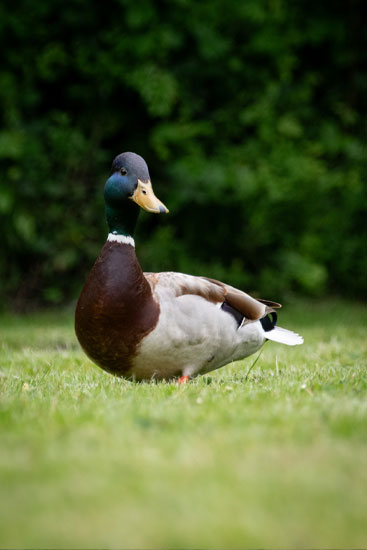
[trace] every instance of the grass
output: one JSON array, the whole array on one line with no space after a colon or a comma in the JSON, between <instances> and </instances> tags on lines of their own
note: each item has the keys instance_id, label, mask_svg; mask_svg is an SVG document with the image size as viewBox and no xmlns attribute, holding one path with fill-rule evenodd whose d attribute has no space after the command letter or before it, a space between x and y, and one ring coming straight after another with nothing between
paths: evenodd
<instances>
[{"instance_id":1,"label":"grass","mask_svg":"<svg viewBox=\"0 0 367 550\"><path fill-rule=\"evenodd\" d=\"M0 548L241 548L245 547L320 548L367 547L367 433L366 310L359 305L339 302L317 304L297 304L281 312L281 324L305 335L305 345L293 349L269 342L246 380L246 374L256 356L197 379L184 387L169 383L135 384L112 377L94 366L80 350L74 337L71 312L41 314L20 318L5 316L0 321L1 450L0 455Z\"/></svg>"}]
</instances>

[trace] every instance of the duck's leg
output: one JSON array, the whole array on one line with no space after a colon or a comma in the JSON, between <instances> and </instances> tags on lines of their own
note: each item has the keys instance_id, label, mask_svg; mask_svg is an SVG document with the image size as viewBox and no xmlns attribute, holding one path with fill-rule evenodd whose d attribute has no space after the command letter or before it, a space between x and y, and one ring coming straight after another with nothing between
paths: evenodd
<instances>
[{"instance_id":1,"label":"duck's leg","mask_svg":"<svg viewBox=\"0 0 367 550\"><path fill-rule=\"evenodd\" d=\"M190 377L186 375L187 376L182 376L178 379L178 383L180 384L184 384L188 382L190 379Z\"/></svg>"}]
</instances>

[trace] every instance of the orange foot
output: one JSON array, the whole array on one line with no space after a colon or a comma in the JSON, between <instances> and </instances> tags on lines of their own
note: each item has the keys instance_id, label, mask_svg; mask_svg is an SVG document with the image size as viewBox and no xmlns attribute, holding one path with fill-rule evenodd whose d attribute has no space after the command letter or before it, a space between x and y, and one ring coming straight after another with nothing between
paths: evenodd
<instances>
[{"instance_id":1,"label":"orange foot","mask_svg":"<svg viewBox=\"0 0 367 550\"><path fill-rule=\"evenodd\" d=\"M184 384L188 382L190 378L189 376L182 376L178 379L178 383L180 384Z\"/></svg>"}]
</instances>

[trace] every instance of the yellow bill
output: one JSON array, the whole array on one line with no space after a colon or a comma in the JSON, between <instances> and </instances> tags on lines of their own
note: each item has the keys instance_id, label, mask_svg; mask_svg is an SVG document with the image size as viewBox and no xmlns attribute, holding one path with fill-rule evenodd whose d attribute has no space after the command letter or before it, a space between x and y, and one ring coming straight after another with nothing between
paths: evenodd
<instances>
[{"instance_id":1,"label":"yellow bill","mask_svg":"<svg viewBox=\"0 0 367 550\"><path fill-rule=\"evenodd\" d=\"M131 198L135 202L142 208L149 212L156 213L168 213L169 211L166 207L155 195L153 191L151 181L143 182L140 180L138 180L138 185Z\"/></svg>"}]
</instances>

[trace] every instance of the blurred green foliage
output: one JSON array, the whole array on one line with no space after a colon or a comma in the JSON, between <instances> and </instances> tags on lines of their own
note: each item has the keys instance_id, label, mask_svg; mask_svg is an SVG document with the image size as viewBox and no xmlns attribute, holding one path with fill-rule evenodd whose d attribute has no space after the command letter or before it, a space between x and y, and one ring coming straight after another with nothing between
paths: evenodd
<instances>
[{"instance_id":1,"label":"blurred green foliage","mask_svg":"<svg viewBox=\"0 0 367 550\"><path fill-rule=\"evenodd\" d=\"M113 156L125 150L135 151L147 159L156 193L171 208L169 217L141 215L137 238L139 258L146 270L178 270L220 278L266 298L279 299L292 292L311 294L366 295L367 278L365 161L363 143L367 78L362 68L366 55L362 37L362 1L270 0L200 0L135 0L107 0L103 2L19 0L15 3L5 0L0 7L0 118L0 203L2 240L0 266L2 303L19 308L32 304L60 303L75 297L106 236L102 192Z\"/></svg>"}]
</instances>

